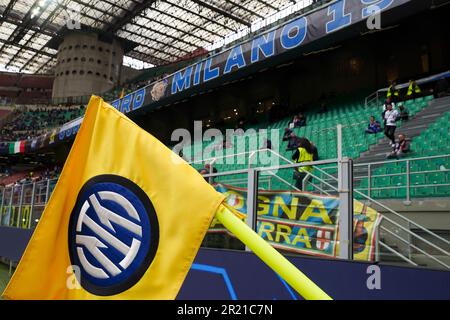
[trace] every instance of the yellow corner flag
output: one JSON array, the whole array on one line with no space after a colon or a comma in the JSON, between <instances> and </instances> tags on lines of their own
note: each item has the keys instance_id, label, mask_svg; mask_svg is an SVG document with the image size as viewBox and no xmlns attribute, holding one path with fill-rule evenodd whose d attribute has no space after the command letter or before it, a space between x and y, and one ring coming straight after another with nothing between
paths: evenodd
<instances>
[{"instance_id":1,"label":"yellow corner flag","mask_svg":"<svg viewBox=\"0 0 450 320\"><path fill-rule=\"evenodd\" d=\"M224 197L205 182L204 178L194 169L151 135L140 128L122 114L98 97L91 97L84 119L52 196L17 268L3 295L7 299L173 299L177 294L194 259L212 219Z\"/></svg>"},{"instance_id":2,"label":"yellow corner flag","mask_svg":"<svg viewBox=\"0 0 450 320\"><path fill-rule=\"evenodd\" d=\"M175 299L214 215L248 247L306 299L331 299L328 295L238 218L239 214L223 203L224 196L213 189L197 171L152 136L140 128L125 116L98 97L92 97L81 126L54 191L13 276L3 294L6 299Z\"/></svg>"}]
</instances>

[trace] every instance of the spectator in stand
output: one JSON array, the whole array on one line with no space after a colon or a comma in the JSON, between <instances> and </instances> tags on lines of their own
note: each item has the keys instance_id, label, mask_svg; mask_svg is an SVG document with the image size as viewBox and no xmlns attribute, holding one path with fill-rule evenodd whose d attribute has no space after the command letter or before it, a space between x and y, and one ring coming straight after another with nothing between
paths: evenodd
<instances>
[{"instance_id":1,"label":"spectator in stand","mask_svg":"<svg viewBox=\"0 0 450 320\"><path fill-rule=\"evenodd\" d=\"M295 128L300 127L299 122L300 124L300 118L299 120L298 115L295 115L292 121L292 123L291 127Z\"/></svg>"},{"instance_id":2,"label":"spectator in stand","mask_svg":"<svg viewBox=\"0 0 450 320\"><path fill-rule=\"evenodd\" d=\"M397 110L393 109L392 104L387 104L387 109L384 114L385 124L384 132L386 136L390 141L391 146L395 146L395 138L396 122L399 115Z\"/></svg>"},{"instance_id":3,"label":"spectator in stand","mask_svg":"<svg viewBox=\"0 0 450 320\"><path fill-rule=\"evenodd\" d=\"M395 107L395 103L392 102L391 98L387 98L385 101L385 102L383 106L383 110L381 114L381 118L383 119L384 125L385 126L386 126L385 115L386 109L387 111L387 107L390 103L394 109Z\"/></svg>"},{"instance_id":4,"label":"spectator in stand","mask_svg":"<svg viewBox=\"0 0 450 320\"><path fill-rule=\"evenodd\" d=\"M302 126L306 126L306 117L303 112L300 112L299 115L300 122Z\"/></svg>"},{"instance_id":5,"label":"spectator in stand","mask_svg":"<svg viewBox=\"0 0 450 320\"><path fill-rule=\"evenodd\" d=\"M370 116L370 121L368 125L368 127L365 131L366 133L371 134L375 134L379 132L381 132L381 126L380 122L376 120L374 116Z\"/></svg>"},{"instance_id":6,"label":"spectator in stand","mask_svg":"<svg viewBox=\"0 0 450 320\"><path fill-rule=\"evenodd\" d=\"M400 104L399 107L399 113L398 120L400 120L407 121L409 118L409 113L407 109L406 108L403 104Z\"/></svg>"},{"instance_id":7,"label":"spectator in stand","mask_svg":"<svg viewBox=\"0 0 450 320\"><path fill-rule=\"evenodd\" d=\"M288 141L288 145L286 151L290 151L295 150L298 148L298 138L293 131L290 136Z\"/></svg>"},{"instance_id":8,"label":"spectator in stand","mask_svg":"<svg viewBox=\"0 0 450 320\"><path fill-rule=\"evenodd\" d=\"M305 115L301 112L296 116L294 118L294 122L293 120L294 126L294 128L306 126L306 119ZM296 117L298 118L295 118Z\"/></svg>"},{"instance_id":9,"label":"spectator in stand","mask_svg":"<svg viewBox=\"0 0 450 320\"><path fill-rule=\"evenodd\" d=\"M304 138L298 138L298 148L291 157L296 163L311 162L313 161L313 155L314 151L312 146L308 139ZM294 175L295 185L297 189L302 190L303 188L303 183L305 179L308 179L309 173L313 170L312 166L304 166L294 169Z\"/></svg>"},{"instance_id":10,"label":"spectator in stand","mask_svg":"<svg viewBox=\"0 0 450 320\"><path fill-rule=\"evenodd\" d=\"M58 126L78 117L83 114L83 109L78 107L54 108L55 107L46 109L40 108L31 109L19 113L11 120L3 126L0 132L0 141L11 141L22 140L33 137L40 133L40 131Z\"/></svg>"},{"instance_id":11,"label":"spectator in stand","mask_svg":"<svg viewBox=\"0 0 450 320\"><path fill-rule=\"evenodd\" d=\"M293 132L293 130L289 128L285 128L285 131L283 137L283 141L288 141L290 139L291 135Z\"/></svg>"},{"instance_id":12,"label":"spectator in stand","mask_svg":"<svg viewBox=\"0 0 450 320\"><path fill-rule=\"evenodd\" d=\"M394 145L393 150L387 157L387 159L391 159L394 158L398 159L406 156L409 151L410 153L410 143L406 138L404 134L399 134L398 138L398 142Z\"/></svg>"}]
</instances>

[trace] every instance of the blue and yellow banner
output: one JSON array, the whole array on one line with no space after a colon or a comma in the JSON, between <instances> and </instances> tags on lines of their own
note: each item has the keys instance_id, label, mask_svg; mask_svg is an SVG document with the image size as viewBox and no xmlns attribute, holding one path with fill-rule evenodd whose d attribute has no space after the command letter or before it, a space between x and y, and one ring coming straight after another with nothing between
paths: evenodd
<instances>
[{"instance_id":1,"label":"blue and yellow banner","mask_svg":"<svg viewBox=\"0 0 450 320\"><path fill-rule=\"evenodd\" d=\"M275 247L284 251L324 257L337 257L339 253L338 233L339 229L338 223L339 217L339 199L332 196L324 196L303 192L293 192L265 191L259 190L257 204L257 233ZM381 220L381 215L376 211L360 202L354 200L354 260L374 261L375 255L375 246L377 239L377 229ZM215 189L224 194L228 204L240 212L244 221L247 210L246 190L225 185L217 184ZM229 234L225 228L214 218L208 233L221 232Z\"/></svg>"}]
</instances>

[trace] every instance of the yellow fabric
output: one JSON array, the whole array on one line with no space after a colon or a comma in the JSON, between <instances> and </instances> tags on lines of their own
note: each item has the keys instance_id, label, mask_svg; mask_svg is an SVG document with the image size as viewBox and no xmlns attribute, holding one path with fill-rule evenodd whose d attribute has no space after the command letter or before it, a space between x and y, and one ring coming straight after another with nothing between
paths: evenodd
<instances>
[{"instance_id":1,"label":"yellow fabric","mask_svg":"<svg viewBox=\"0 0 450 320\"><path fill-rule=\"evenodd\" d=\"M7 299L172 299L176 297L214 215L224 197L216 191L188 164L151 135L141 129L124 115L105 103L100 97L91 97L84 120L73 145L56 187L14 275L3 294ZM74 276L66 271L71 264L68 249L68 225L71 212L76 202L77 196L84 183L93 177L101 174L111 174L121 176L130 180L136 184L147 194L155 209L159 224L159 245L154 259L140 280L128 290L112 296L96 296L83 289L68 289L66 285L69 277Z\"/></svg>"},{"instance_id":2,"label":"yellow fabric","mask_svg":"<svg viewBox=\"0 0 450 320\"><path fill-rule=\"evenodd\" d=\"M122 99L125 95L125 91L126 90L122 89L120 94L119 99Z\"/></svg>"},{"instance_id":3,"label":"yellow fabric","mask_svg":"<svg viewBox=\"0 0 450 320\"><path fill-rule=\"evenodd\" d=\"M399 96L399 94L398 90L396 90L392 85L388 88L387 97L388 98L392 96L393 93L394 95L395 96Z\"/></svg>"},{"instance_id":4,"label":"yellow fabric","mask_svg":"<svg viewBox=\"0 0 450 320\"><path fill-rule=\"evenodd\" d=\"M306 162L312 162L313 160L313 154L308 153L306 149L301 147L299 148L298 149L299 153L299 157L298 158L295 162L297 163ZM305 166L303 167L299 167L297 171L310 172L314 169L313 168L312 166Z\"/></svg>"},{"instance_id":5,"label":"yellow fabric","mask_svg":"<svg viewBox=\"0 0 450 320\"><path fill-rule=\"evenodd\" d=\"M410 82L410 84L408 88L407 95L408 96L412 95L413 91L417 94L420 94L421 92L421 90L419 86L415 83L414 82Z\"/></svg>"}]
</instances>

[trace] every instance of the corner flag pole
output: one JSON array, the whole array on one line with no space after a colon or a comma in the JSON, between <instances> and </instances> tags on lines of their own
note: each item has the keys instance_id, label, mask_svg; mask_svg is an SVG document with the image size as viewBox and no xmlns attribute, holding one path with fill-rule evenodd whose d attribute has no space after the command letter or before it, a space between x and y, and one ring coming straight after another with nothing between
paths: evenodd
<instances>
[{"instance_id":1,"label":"corner flag pole","mask_svg":"<svg viewBox=\"0 0 450 320\"><path fill-rule=\"evenodd\" d=\"M225 204L221 204L216 213L217 219L231 232L248 247L273 270L298 292L303 297L308 300L333 300L327 294L303 273L299 270L246 224L233 214Z\"/></svg>"}]
</instances>

